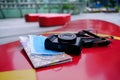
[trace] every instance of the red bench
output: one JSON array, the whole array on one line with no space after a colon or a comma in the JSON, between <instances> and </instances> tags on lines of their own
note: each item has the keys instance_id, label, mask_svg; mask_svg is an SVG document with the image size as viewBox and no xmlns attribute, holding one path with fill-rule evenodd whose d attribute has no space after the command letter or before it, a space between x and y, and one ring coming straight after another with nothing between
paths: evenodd
<instances>
[{"instance_id":1,"label":"red bench","mask_svg":"<svg viewBox=\"0 0 120 80\"><path fill-rule=\"evenodd\" d=\"M39 19L40 14L27 14L23 17L25 17L25 21L28 22L38 22L38 17Z\"/></svg>"},{"instance_id":2,"label":"red bench","mask_svg":"<svg viewBox=\"0 0 120 80\"><path fill-rule=\"evenodd\" d=\"M63 25L67 22L70 21L71 17L71 15L69 14L55 14L51 13L48 13L44 14L26 14L25 17L26 22L39 22L39 25L42 26L56 26Z\"/></svg>"}]
</instances>

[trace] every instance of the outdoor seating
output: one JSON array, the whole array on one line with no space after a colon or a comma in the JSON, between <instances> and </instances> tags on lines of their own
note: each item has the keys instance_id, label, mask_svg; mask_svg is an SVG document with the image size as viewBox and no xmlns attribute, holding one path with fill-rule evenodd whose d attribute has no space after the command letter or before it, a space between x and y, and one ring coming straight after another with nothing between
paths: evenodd
<instances>
[{"instance_id":1,"label":"outdoor seating","mask_svg":"<svg viewBox=\"0 0 120 80\"><path fill-rule=\"evenodd\" d=\"M39 26L45 26L43 27L48 26L56 26L63 25L68 22L70 21L71 15L69 14L44 14L40 16L39 17Z\"/></svg>"},{"instance_id":2,"label":"outdoor seating","mask_svg":"<svg viewBox=\"0 0 120 80\"><path fill-rule=\"evenodd\" d=\"M71 17L71 15L69 14L59 14L55 13L57 14L53 13L47 13L45 14L26 14L25 17L25 21L28 22L39 22L39 26L43 26L41 27L48 26L56 26L63 25L67 22L70 21Z\"/></svg>"},{"instance_id":3,"label":"outdoor seating","mask_svg":"<svg viewBox=\"0 0 120 80\"><path fill-rule=\"evenodd\" d=\"M35 14L26 14L24 17L26 22L37 22L38 20L38 16L39 18L40 14L33 13Z\"/></svg>"}]
</instances>

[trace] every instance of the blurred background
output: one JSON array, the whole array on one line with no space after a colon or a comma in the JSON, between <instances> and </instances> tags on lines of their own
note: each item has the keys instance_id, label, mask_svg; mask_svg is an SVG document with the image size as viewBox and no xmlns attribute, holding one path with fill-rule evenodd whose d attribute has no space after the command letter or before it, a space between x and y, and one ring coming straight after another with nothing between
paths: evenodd
<instances>
[{"instance_id":1,"label":"blurred background","mask_svg":"<svg viewBox=\"0 0 120 80\"><path fill-rule=\"evenodd\" d=\"M119 12L120 6L120 0L0 0L0 19L9 18L17 18L24 17L25 14L30 13L69 13L73 15L76 15L82 13L100 12Z\"/></svg>"}]
</instances>

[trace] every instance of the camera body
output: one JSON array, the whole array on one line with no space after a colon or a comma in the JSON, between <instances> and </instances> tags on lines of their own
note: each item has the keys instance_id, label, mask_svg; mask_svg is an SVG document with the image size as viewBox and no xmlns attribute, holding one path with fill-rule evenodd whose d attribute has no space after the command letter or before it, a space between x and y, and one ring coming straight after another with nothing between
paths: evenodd
<instances>
[{"instance_id":1,"label":"camera body","mask_svg":"<svg viewBox=\"0 0 120 80\"><path fill-rule=\"evenodd\" d=\"M77 33L69 33L55 34L50 36L45 40L45 44L44 44L46 49L51 50L57 51L64 52L68 54L79 55L81 53L82 47L89 48L95 46L106 46L110 44L111 42L110 38L111 39L113 39L113 37L109 38L107 37L103 37L97 36L97 35L90 32L86 30L82 30L84 31L81 31Z\"/></svg>"},{"instance_id":2,"label":"camera body","mask_svg":"<svg viewBox=\"0 0 120 80\"><path fill-rule=\"evenodd\" d=\"M62 52L66 52L64 53L70 54L79 55L81 53L82 47L82 40L80 36L79 38L76 34L68 33L64 33L62 34L57 34L49 36L45 41L45 48L49 50L59 51Z\"/></svg>"}]
</instances>

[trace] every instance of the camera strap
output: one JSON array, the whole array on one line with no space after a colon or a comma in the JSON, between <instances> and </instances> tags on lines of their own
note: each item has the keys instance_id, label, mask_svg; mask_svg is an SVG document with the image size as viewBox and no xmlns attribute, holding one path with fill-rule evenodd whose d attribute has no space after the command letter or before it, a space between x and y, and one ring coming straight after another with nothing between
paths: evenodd
<instances>
[{"instance_id":1,"label":"camera strap","mask_svg":"<svg viewBox=\"0 0 120 80\"><path fill-rule=\"evenodd\" d=\"M91 32L86 30L81 30L83 31L78 32L76 35L80 37L82 37L83 43L83 47L87 47L100 46L106 46L110 44L111 43L111 39L115 39L111 36L112 37L102 37L95 34Z\"/></svg>"}]
</instances>

